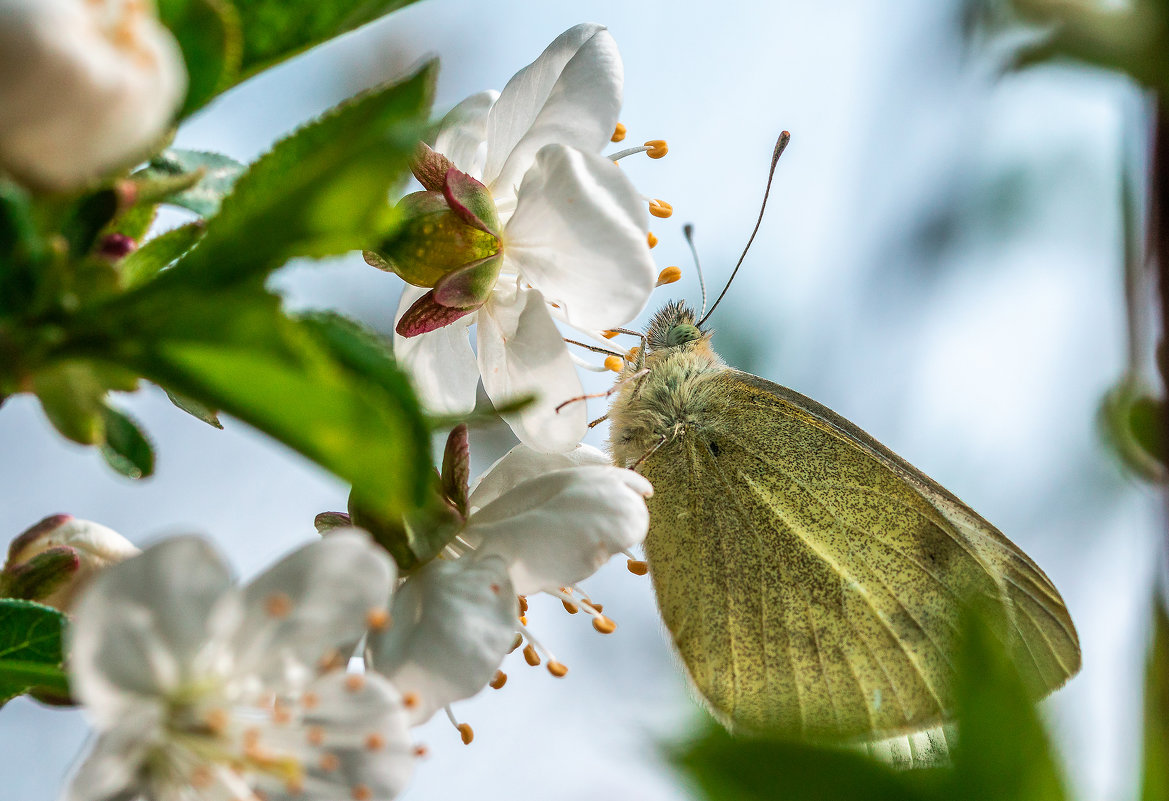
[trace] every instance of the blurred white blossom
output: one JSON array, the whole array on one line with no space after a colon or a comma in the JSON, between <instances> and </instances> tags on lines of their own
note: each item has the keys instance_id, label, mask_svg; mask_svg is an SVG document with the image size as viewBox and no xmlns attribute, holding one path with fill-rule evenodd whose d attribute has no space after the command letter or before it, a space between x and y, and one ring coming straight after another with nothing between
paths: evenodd
<instances>
[{"instance_id":1,"label":"blurred white blossom","mask_svg":"<svg viewBox=\"0 0 1169 801\"><path fill-rule=\"evenodd\" d=\"M523 443L543 452L564 452L575 446L586 430L586 406L577 403L555 413L557 405L582 393L579 377L554 319L593 332L622 325L641 312L655 284L656 273L647 242L648 216L642 198L617 165L599 153L616 130L624 72L615 41L603 26L583 23L564 32L531 64L516 74L502 91L477 94L457 105L443 122L433 147L458 169L484 184L495 202L503 260L493 289L463 317L433 331L413 333L400 324L416 304L435 304L433 289L406 287L396 315L395 352L412 373L423 400L436 412L459 413L471 410L480 376L488 396L496 403L532 394L538 400L507 420ZM471 324L476 324L477 356L467 339Z\"/></svg>"},{"instance_id":2,"label":"blurred white blossom","mask_svg":"<svg viewBox=\"0 0 1169 801\"><path fill-rule=\"evenodd\" d=\"M394 596L391 627L369 635L370 666L388 677L409 700L414 722L419 724L450 703L474 695L490 681L498 687L503 679L496 673L506 653L516 647L518 633L528 640L524 658L536 665L544 657L552 674L562 676L567 669L531 635L525 624L522 595L545 591L590 614L598 631L611 632L616 625L574 585L593 574L615 554L624 553L643 540L649 525L645 500L653 491L646 479L630 470L614 467L600 451L583 445L568 454L542 454L520 444L487 470L469 496L469 514L461 533L442 556L407 578ZM465 740L471 731L462 723Z\"/></svg>"},{"instance_id":3,"label":"blurred white blossom","mask_svg":"<svg viewBox=\"0 0 1169 801\"><path fill-rule=\"evenodd\" d=\"M361 532L345 529L294 552L241 589L235 584L226 565L205 541L194 537L171 538L100 574L77 602L71 633L70 679L75 695L86 707L101 735L72 782L66 797L72 801L107 801L113 798L190 799L351 799L369 801L394 798L411 776L415 759L405 708L396 689L380 676L352 674L339 669L368 626L387 625L385 608L396 572L390 559Z\"/></svg>"},{"instance_id":4,"label":"blurred white blossom","mask_svg":"<svg viewBox=\"0 0 1169 801\"><path fill-rule=\"evenodd\" d=\"M139 549L118 533L101 524L60 514L47 517L18 536L10 544L4 569L0 576L0 583L12 596L36 601L67 612L76 594L97 572L138 554Z\"/></svg>"},{"instance_id":5,"label":"blurred white blossom","mask_svg":"<svg viewBox=\"0 0 1169 801\"><path fill-rule=\"evenodd\" d=\"M76 188L110 171L129 166L162 137L184 97L187 73L173 35L156 19L150 0L0 0L0 170L38 188L61 191Z\"/></svg>"}]
</instances>

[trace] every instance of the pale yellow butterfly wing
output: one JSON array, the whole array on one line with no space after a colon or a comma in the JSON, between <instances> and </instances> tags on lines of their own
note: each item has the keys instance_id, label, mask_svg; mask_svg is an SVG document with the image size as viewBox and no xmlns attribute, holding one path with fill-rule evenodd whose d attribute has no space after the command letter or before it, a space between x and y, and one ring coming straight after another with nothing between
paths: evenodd
<instances>
[{"instance_id":1,"label":"pale yellow butterfly wing","mask_svg":"<svg viewBox=\"0 0 1169 801\"><path fill-rule=\"evenodd\" d=\"M748 374L726 368L705 373L701 392L687 400L692 419L642 463L639 469L655 486L646 552L662 612L693 682L727 724L750 729L784 729L815 738L887 735L935 726L950 718L953 647L964 604L974 598L993 604L1002 635L1020 657L1028 682L1037 696L1058 687L1080 667L1078 639L1061 597L1042 571L988 522L855 426L808 398Z\"/></svg>"}]
</instances>

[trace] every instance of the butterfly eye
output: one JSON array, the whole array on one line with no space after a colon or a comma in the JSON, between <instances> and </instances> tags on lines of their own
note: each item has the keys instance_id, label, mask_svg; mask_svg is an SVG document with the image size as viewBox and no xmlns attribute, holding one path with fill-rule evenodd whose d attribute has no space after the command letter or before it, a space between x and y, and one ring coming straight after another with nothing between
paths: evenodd
<instances>
[{"instance_id":1,"label":"butterfly eye","mask_svg":"<svg viewBox=\"0 0 1169 801\"><path fill-rule=\"evenodd\" d=\"M671 347L685 344L689 342L697 340L702 336L697 326L686 324L672 326L667 333L667 346Z\"/></svg>"}]
</instances>

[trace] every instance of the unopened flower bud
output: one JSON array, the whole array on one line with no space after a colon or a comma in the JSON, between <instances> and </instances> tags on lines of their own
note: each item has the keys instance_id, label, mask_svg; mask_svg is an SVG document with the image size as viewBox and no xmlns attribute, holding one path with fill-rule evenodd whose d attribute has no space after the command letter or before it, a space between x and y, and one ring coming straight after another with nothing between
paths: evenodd
<instances>
[{"instance_id":1,"label":"unopened flower bud","mask_svg":"<svg viewBox=\"0 0 1169 801\"><path fill-rule=\"evenodd\" d=\"M76 519L69 515L55 515L44 519L14 539L10 545L6 563L0 574L0 596L33 600L66 611L79 590L97 571L138 554L140 550L113 530L94 522Z\"/></svg>"},{"instance_id":2,"label":"unopened flower bud","mask_svg":"<svg viewBox=\"0 0 1169 801\"><path fill-rule=\"evenodd\" d=\"M71 190L116 169L129 166L164 135L185 95L186 77L182 56L172 34L156 19L150 0L0 0L0 153L0 172L7 172L37 188L59 191Z\"/></svg>"}]
</instances>

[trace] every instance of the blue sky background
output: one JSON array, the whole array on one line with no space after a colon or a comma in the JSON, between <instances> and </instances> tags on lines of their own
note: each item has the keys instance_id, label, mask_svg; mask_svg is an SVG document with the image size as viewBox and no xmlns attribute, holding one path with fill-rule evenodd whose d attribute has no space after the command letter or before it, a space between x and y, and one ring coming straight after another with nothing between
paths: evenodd
<instances>
[{"instance_id":1,"label":"blue sky background","mask_svg":"<svg viewBox=\"0 0 1169 801\"><path fill-rule=\"evenodd\" d=\"M549 3L430 0L314 51L234 90L183 126L177 143L252 160L281 135L349 94L395 75L429 52L441 56L440 109L484 88L499 88L563 29L590 19L609 25L625 57L628 140L668 139L670 156L622 162L644 193L671 201L676 216L657 225L659 265L681 265L685 280L659 291L652 304L699 294L680 229L693 221L709 284L720 287L751 230L775 136L788 128L793 140L779 167L770 211L738 280L714 319L716 346L731 363L808 394L850 418L970 503L1036 559L1063 592L1084 644L1084 671L1043 706L1078 798L1130 798L1135 777L1144 632L1163 513L1156 493L1125 478L1096 435L1099 400L1125 366L1118 171L1125 137L1139 145L1141 98L1123 81L1065 66L997 79L992 56L968 51L956 7L927 0L892 2ZM456 707L478 736L468 748L443 718L418 731L430 751L406 797L500 799L535 793L564 799L677 799L686 792L658 758L660 744L683 735L698 716L659 622L649 584L615 563L585 585L620 625L607 639L554 603L536 603L528 620L571 671L560 681L511 659L509 684ZM245 577L313 535L316 512L344 508L346 489L337 481L234 421L219 433L172 408L159 391L126 399L151 433L159 452L157 476L137 486L112 474L95 453L61 441L26 397L13 399L0 414L1 531L12 535L49 513L64 511L103 522L142 544L168 534L195 530L215 538ZM87 736L82 714L16 701L0 714L0 770L7 794L25 801L53 800ZM353 257L291 267L277 278L294 306L334 306L389 331L400 283ZM486 431L473 444L484 466L509 445L505 435ZM590 386L603 390L609 378L589 375Z\"/></svg>"}]
</instances>

